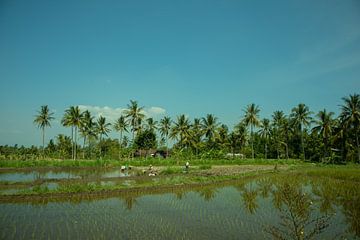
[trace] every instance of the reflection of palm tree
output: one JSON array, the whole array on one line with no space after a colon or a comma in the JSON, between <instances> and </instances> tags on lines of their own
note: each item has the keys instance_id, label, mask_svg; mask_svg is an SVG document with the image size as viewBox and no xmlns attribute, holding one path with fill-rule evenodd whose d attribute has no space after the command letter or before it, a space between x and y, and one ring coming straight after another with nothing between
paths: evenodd
<instances>
[{"instance_id":1,"label":"reflection of palm tree","mask_svg":"<svg viewBox=\"0 0 360 240\"><path fill-rule=\"evenodd\" d=\"M257 201L256 200L258 192L254 189L249 189L246 187L245 187L243 192L242 193L242 197L246 211L247 209L250 214L256 213L255 212L258 207Z\"/></svg>"},{"instance_id":2,"label":"reflection of palm tree","mask_svg":"<svg viewBox=\"0 0 360 240\"><path fill-rule=\"evenodd\" d=\"M279 226L272 226L266 229L275 239L313 239L316 234L320 234L323 230L329 226L330 216L323 216L313 219L310 217L313 210L312 201L309 194L304 193L299 185L291 183L287 182L278 184L275 191L273 192L275 201L275 205L280 212L281 222ZM313 225L313 228L309 228L309 224ZM304 230L306 226L307 231Z\"/></svg>"},{"instance_id":3,"label":"reflection of palm tree","mask_svg":"<svg viewBox=\"0 0 360 240\"><path fill-rule=\"evenodd\" d=\"M204 188L198 191L198 193L199 193L201 197L203 197L205 201L209 201L215 197L217 192L217 190L215 188L207 187L205 188Z\"/></svg>"},{"instance_id":4,"label":"reflection of palm tree","mask_svg":"<svg viewBox=\"0 0 360 240\"><path fill-rule=\"evenodd\" d=\"M124 199L126 207L129 210L131 210L136 203L137 203L136 198L136 197L129 195L130 196L126 196Z\"/></svg>"}]
</instances>

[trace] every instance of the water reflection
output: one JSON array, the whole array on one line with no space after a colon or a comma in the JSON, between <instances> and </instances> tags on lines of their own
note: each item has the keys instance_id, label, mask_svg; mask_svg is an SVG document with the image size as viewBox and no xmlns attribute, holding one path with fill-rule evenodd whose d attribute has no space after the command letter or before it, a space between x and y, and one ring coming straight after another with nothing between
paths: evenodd
<instances>
[{"instance_id":1,"label":"water reflection","mask_svg":"<svg viewBox=\"0 0 360 240\"><path fill-rule=\"evenodd\" d=\"M42 196L0 196L0 205L4 210L9 209L1 224L8 224L14 217L7 218L15 211L17 203L20 207L30 204L46 208L50 206L62 206L70 203L73 210L81 212L84 207L91 207L84 212L96 211L99 206L106 210L110 206L108 214L109 220L105 219L102 221L129 221L128 218L134 217L134 224L141 223L146 225L147 219L161 219L169 225L163 232L168 232L170 228L175 237L180 232L199 237L193 232L207 230L202 236L215 239L230 238L261 238L288 239L310 239L351 238L360 237L360 186L357 182L332 179L277 174L265 177L241 179L230 183L220 183L216 185L197 186L156 187L129 189L109 192L81 193L67 195L57 194ZM190 228L182 229L188 222ZM117 208L121 215L114 215ZM217 235L210 230L219 231ZM127 211L121 213L121 208ZM28 216L35 216L32 212ZM113 199L117 200L115 205ZM262 229L257 228L262 225Z\"/></svg>"}]
</instances>

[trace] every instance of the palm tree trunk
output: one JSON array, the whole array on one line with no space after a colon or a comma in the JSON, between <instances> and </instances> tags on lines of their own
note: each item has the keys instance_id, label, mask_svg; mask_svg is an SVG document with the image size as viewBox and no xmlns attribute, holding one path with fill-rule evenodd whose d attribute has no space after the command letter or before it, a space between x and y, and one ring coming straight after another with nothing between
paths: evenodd
<instances>
[{"instance_id":1,"label":"palm tree trunk","mask_svg":"<svg viewBox=\"0 0 360 240\"><path fill-rule=\"evenodd\" d=\"M354 131L356 131L355 134L356 138L356 142L358 153L358 163L360 163L360 153L359 142L357 130Z\"/></svg>"},{"instance_id":2,"label":"palm tree trunk","mask_svg":"<svg viewBox=\"0 0 360 240\"><path fill-rule=\"evenodd\" d=\"M252 152L252 159L254 159L254 153L253 138L253 125L251 125L251 138Z\"/></svg>"},{"instance_id":3,"label":"palm tree trunk","mask_svg":"<svg viewBox=\"0 0 360 240\"><path fill-rule=\"evenodd\" d=\"M72 157L70 158L74 159L74 132L73 134L74 130L74 128L72 125L71 130L71 141L72 145L71 143L72 147Z\"/></svg>"},{"instance_id":4,"label":"palm tree trunk","mask_svg":"<svg viewBox=\"0 0 360 240\"><path fill-rule=\"evenodd\" d=\"M85 159L85 148L86 138L86 134L84 137L83 148L83 152L82 150L83 154L83 159Z\"/></svg>"},{"instance_id":5,"label":"palm tree trunk","mask_svg":"<svg viewBox=\"0 0 360 240\"><path fill-rule=\"evenodd\" d=\"M44 141L45 142L44 138L45 140L45 128L42 128L42 139L43 145L42 149L43 159L44 157L44 151L45 149L44 148L44 143L45 145Z\"/></svg>"},{"instance_id":6,"label":"palm tree trunk","mask_svg":"<svg viewBox=\"0 0 360 240\"><path fill-rule=\"evenodd\" d=\"M166 158L168 158L168 137L166 134L165 140L166 138L165 142L166 140Z\"/></svg>"},{"instance_id":7,"label":"palm tree trunk","mask_svg":"<svg viewBox=\"0 0 360 240\"><path fill-rule=\"evenodd\" d=\"M265 143L265 159L267 159L267 143Z\"/></svg>"},{"instance_id":8,"label":"palm tree trunk","mask_svg":"<svg viewBox=\"0 0 360 240\"><path fill-rule=\"evenodd\" d=\"M77 128L75 125L75 132L74 136L75 134L75 139L74 144L75 142L74 147L74 160L76 160L77 155L76 157L77 153Z\"/></svg>"},{"instance_id":9,"label":"palm tree trunk","mask_svg":"<svg viewBox=\"0 0 360 240\"><path fill-rule=\"evenodd\" d=\"M122 131L120 131L119 147L119 160L121 160L121 156L122 144Z\"/></svg>"},{"instance_id":10,"label":"palm tree trunk","mask_svg":"<svg viewBox=\"0 0 360 240\"><path fill-rule=\"evenodd\" d=\"M303 160L305 160L305 150L303 138L303 131L301 134L301 141L303 156Z\"/></svg>"}]
</instances>

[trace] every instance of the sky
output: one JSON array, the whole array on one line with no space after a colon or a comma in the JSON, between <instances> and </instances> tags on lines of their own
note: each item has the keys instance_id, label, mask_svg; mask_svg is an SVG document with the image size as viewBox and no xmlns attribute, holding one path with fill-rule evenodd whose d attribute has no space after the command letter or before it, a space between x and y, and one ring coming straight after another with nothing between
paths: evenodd
<instances>
[{"instance_id":1,"label":"sky","mask_svg":"<svg viewBox=\"0 0 360 240\"><path fill-rule=\"evenodd\" d=\"M144 106L147 116L158 119L168 115L173 119L182 113L190 118L203 117L210 113L215 115L221 123L227 124L231 128L240 121L248 104L254 103L260 107L260 118L270 118L274 111L281 110L288 114L298 103L305 103L314 113L324 109L338 113L343 97L360 92L360 0L184 0L180 1L158 0L65 0L59 1L37 0L0 0L0 145L42 145L41 133L33 123L34 117L42 105L48 105L55 117L51 128L46 130L46 141L60 133L69 135L71 130L60 125L64 111L70 106L79 105L82 110L89 109L95 116L104 115L110 123L115 120L132 100L137 100L140 106Z\"/></svg>"}]
</instances>

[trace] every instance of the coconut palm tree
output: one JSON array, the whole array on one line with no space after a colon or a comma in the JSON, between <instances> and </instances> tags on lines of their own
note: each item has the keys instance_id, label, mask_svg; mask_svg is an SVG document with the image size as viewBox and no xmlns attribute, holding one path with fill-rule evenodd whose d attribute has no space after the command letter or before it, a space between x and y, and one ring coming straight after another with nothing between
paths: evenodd
<instances>
[{"instance_id":1,"label":"coconut palm tree","mask_svg":"<svg viewBox=\"0 0 360 240\"><path fill-rule=\"evenodd\" d=\"M181 148L188 146L189 146L190 142L191 134L191 126L188 119L184 114L183 114L179 116L178 115L176 123L175 121L174 124L171 130L170 137L174 139L178 139L180 144Z\"/></svg>"},{"instance_id":2,"label":"coconut palm tree","mask_svg":"<svg viewBox=\"0 0 360 240\"><path fill-rule=\"evenodd\" d=\"M197 118L194 118L193 123L191 126L191 130L190 132L191 136L191 140L192 146L195 150L195 155L198 155L199 150L201 146L202 137L204 134L203 127L202 129L201 119Z\"/></svg>"},{"instance_id":3,"label":"coconut palm tree","mask_svg":"<svg viewBox=\"0 0 360 240\"><path fill-rule=\"evenodd\" d=\"M247 127L250 126L251 132L251 141L252 153L252 157L254 160L254 156L253 135L253 128L258 126L260 125L259 116L260 115L258 115L260 111L259 107L253 103L249 105L248 105L246 109L245 110L245 116L243 120L245 124Z\"/></svg>"},{"instance_id":4,"label":"coconut palm tree","mask_svg":"<svg viewBox=\"0 0 360 240\"><path fill-rule=\"evenodd\" d=\"M70 109L65 110L65 113L63 118L62 121L63 126L71 126L72 128L72 144L73 142L72 155L73 159L76 160L77 144L77 131L79 127L80 129L82 122L82 114L80 110L79 106L72 106L68 108Z\"/></svg>"},{"instance_id":5,"label":"coconut palm tree","mask_svg":"<svg viewBox=\"0 0 360 240\"><path fill-rule=\"evenodd\" d=\"M124 110L125 116L125 117L129 119L131 127L132 127L132 140L134 143L135 134L138 130L139 132L139 126L141 126L141 121L145 116L143 112L143 107L139 107L137 101L131 100L130 99L130 104L127 105L127 109Z\"/></svg>"},{"instance_id":6,"label":"coconut palm tree","mask_svg":"<svg viewBox=\"0 0 360 240\"><path fill-rule=\"evenodd\" d=\"M41 106L41 110L39 112L38 110L38 115L35 116L34 123L35 124L42 130L42 149L44 152L45 136L45 128L47 127L51 127L51 121L54 120L53 114L55 113L51 112L50 111L47 105L43 105L45 106Z\"/></svg>"},{"instance_id":7,"label":"coconut palm tree","mask_svg":"<svg viewBox=\"0 0 360 240\"><path fill-rule=\"evenodd\" d=\"M152 117L148 118L146 120L146 125L147 129L149 129L151 131L156 132L154 131L158 128L157 126L158 122L153 119Z\"/></svg>"},{"instance_id":8,"label":"coconut palm tree","mask_svg":"<svg viewBox=\"0 0 360 240\"><path fill-rule=\"evenodd\" d=\"M84 113L83 111L81 125L80 129L79 129L84 141L83 142L83 158L85 158L85 150L86 140L88 140L88 147L90 151L90 138L92 137L96 137L95 129L96 125L95 121L94 123L94 118L88 110L87 109Z\"/></svg>"},{"instance_id":9,"label":"coconut palm tree","mask_svg":"<svg viewBox=\"0 0 360 240\"><path fill-rule=\"evenodd\" d=\"M267 159L267 146L268 140L270 137L271 131L270 120L265 118L261 121L259 133L261 137L265 140L265 159Z\"/></svg>"},{"instance_id":10,"label":"coconut palm tree","mask_svg":"<svg viewBox=\"0 0 360 240\"><path fill-rule=\"evenodd\" d=\"M323 139L324 147L324 157L325 159L328 155L328 148L329 140L332 134L335 122L333 118L331 117L335 114L332 112L327 112L325 108L324 110L321 111L316 115L318 119L315 122L317 125L311 130L320 133Z\"/></svg>"},{"instance_id":11,"label":"coconut palm tree","mask_svg":"<svg viewBox=\"0 0 360 240\"><path fill-rule=\"evenodd\" d=\"M126 132L128 132L128 128L127 130L128 124L126 120L125 116L121 115L116 121L113 126L114 126L115 131L119 132L120 134L119 143L120 147L119 152L119 157L120 159L121 147L122 149L123 134L124 130Z\"/></svg>"},{"instance_id":12,"label":"coconut palm tree","mask_svg":"<svg viewBox=\"0 0 360 240\"><path fill-rule=\"evenodd\" d=\"M272 116L273 133L275 141L276 141L277 155L278 160L280 157L280 150L281 146L284 142L284 123L286 122L286 118L283 111L275 111ZM287 146L286 144L286 148L287 150Z\"/></svg>"},{"instance_id":13,"label":"coconut palm tree","mask_svg":"<svg viewBox=\"0 0 360 240\"><path fill-rule=\"evenodd\" d=\"M164 117L164 118L160 120L160 124L159 131L161 135L161 136L165 138L166 147L167 155L168 157L168 138L171 128L171 118L169 117Z\"/></svg>"},{"instance_id":14,"label":"coconut palm tree","mask_svg":"<svg viewBox=\"0 0 360 240\"><path fill-rule=\"evenodd\" d=\"M207 116L203 118L202 119L202 123L201 125L205 136L210 144L212 143L215 136L216 136L219 123L217 123L217 118L212 114L207 114Z\"/></svg>"},{"instance_id":15,"label":"coconut palm tree","mask_svg":"<svg viewBox=\"0 0 360 240\"><path fill-rule=\"evenodd\" d=\"M301 144L302 148L303 160L305 160L305 155L304 136L304 132L303 127L305 127L310 126L312 119L310 115L312 114L312 113L306 105L302 103L301 103L297 105L299 106L293 108L290 116L292 119L294 126L297 127L301 135Z\"/></svg>"},{"instance_id":16,"label":"coconut palm tree","mask_svg":"<svg viewBox=\"0 0 360 240\"><path fill-rule=\"evenodd\" d=\"M353 130L351 131L353 131L355 135L356 145L358 153L358 162L360 162L360 154L359 141L358 137L360 124L360 95L358 94L354 94L347 97L342 98L343 102L344 100L344 105L341 106L341 111L340 118L341 122L346 130L347 131Z\"/></svg>"},{"instance_id":17,"label":"coconut palm tree","mask_svg":"<svg viewBox=\"0 0 360 240\"><path fill-rule=\"evenodd\" d=\"M106 123L106 118L102 116L100 116L97 121L97 132L99 135L100 142L102 141L102 137L103 135L108 136L108 134L111 130L110 129L111 123Z\"/></svg>"}]
</instances>

